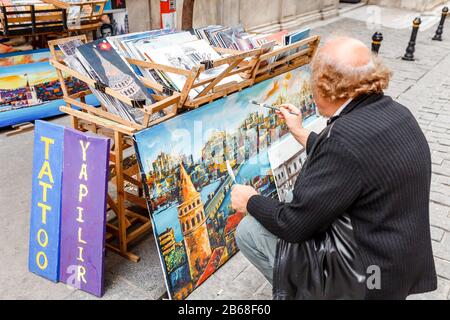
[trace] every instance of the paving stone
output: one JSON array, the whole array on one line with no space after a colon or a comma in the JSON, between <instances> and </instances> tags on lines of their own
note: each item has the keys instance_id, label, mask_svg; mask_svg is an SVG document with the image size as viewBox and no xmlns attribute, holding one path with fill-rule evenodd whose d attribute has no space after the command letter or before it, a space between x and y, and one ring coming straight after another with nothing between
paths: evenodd
<instances>
[{"instance_id":1,"label":"paving stone","mask_svg":"<svg viewBox=\"0 0 450 320\"><path fill-rule=\"evenodd\" d=\"M445 260L450 263L450 237L446 235L445 234L443 241L439 242L432 241L433 251L434 256L443 260Z\"/></svg>"},{"instance_id":2,"label":"paving stone","mask_svg":"<svg viewBox=\"0 0 450 320\"><path fill-rule=\"evenodd\" d=\"M240 273L241 273L249 267L250 263L242 254L241 252L238 252L222 267L218 270L215 274L218 278L224 281L232 281L238 277Z\"/></svg>"},{"instance_id":3,"label":"paving stone","mask_svg":"<svg viewBox=\"0 0 450 320\"><path fill-rule=\"evenodd\" d=\"M442 229L432 226L431 227L431 236L432 240L436 241L437 242L441 242L445 233L446 232Z\"/></svg>"},{"instance_id":4,"label":"paving stone","mask_svg":"<svg viewBox=\"0 0 450 320\"><path fill-rule=\"evenodd\" d=\"M444 279L439 277L438 280L438 289L435 291L427 293L422 294L412 295L408 297L408 300L444 300L449 299L450 283L447 279Z\"/></svg>"},{"instance_id":5,"label":"paving stone","mask_svg":"<svg viewBox=\"0 0 450 320\"><path fill-rule=\"evenodd\" d=\"M435 265L437 274L441 277L446 279L450 281L450 262L439 258L435 258Z\"/></svg>"},{"instance_id":6,"label":"paving stone","mask_svg":"<svg viewBox=\"0 0 450 320\"><path fill-rule=\"evenodd\" d=\"M254 293L253 298L256 300L272 300L272 285L267 281L265 281L263 285Z\"/></svg>"},{"instance_id":7,"label":"paving stone","mask_svg":"<svg viewBox=\"0 0 450 320\"><path fill-rule=\"evenodd\" d=\"M430 221L431 225L442 229L446 231L446 232L450 232L450 219L449 214L450 208L447 207L439 204L434 203L430 203Z\"/></svg>"},{"instance_id":8,"label":"paving stone","mask_svg":"<svg viewBox=\"0 0 450 320\"><path fill-rule=\"evenodd\" d=\"M251 292L255 292L263 285L267 282L266 278L261 274L259 270L255 269L257 268L252 265L249 265L246 269L237 276L237 277L232 281L243 286L248 290Z\"/></svg>"}]
</instances>

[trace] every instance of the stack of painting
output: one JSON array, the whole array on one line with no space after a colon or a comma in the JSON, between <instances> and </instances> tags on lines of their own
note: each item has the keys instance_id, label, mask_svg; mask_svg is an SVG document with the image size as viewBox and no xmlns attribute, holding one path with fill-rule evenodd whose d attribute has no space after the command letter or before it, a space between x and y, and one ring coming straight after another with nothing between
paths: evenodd
<instances>
[{"instance_id":1,"label":"stack of painting","mask_svg":"<svg viewBox=\"0 0 450 320\"><path fill-rule=\"evenodd\" d=\"M236 228L246 213L232 210L230 202L230 192L234 182L229 170L230 166L237 183L253 186L262 196L277 197L277 191L268 155L270 146L290 135L286 124L270 109L251 104L252 100L271 105L290 103L300 107L305 125L317 120L315 104L311 95L309 66L305 66L261 83L192 111L183 114L137 133L134 137L155 237L161 260L169 295L173 299L184 299L238 251L235 239Z\"/></svg>"}]
</instances>

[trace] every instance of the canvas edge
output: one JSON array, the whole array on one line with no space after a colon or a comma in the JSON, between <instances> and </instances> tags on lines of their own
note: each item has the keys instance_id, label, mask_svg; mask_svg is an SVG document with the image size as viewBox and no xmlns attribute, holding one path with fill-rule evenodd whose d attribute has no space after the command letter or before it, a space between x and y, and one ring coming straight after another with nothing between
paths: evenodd
<instances>
[{"instance_id":1,"label":"canvas edge","mask_svg":"<svg viewBox=\"0 0 450 320\"><path fill-rule=\"evenodd\" d=\"M167 267L163 257L161 253L161 248L159 244L156 232L156 226L154 222L153 215L153 210L150 204L150 199L148 187L147 180L144 169L142 165L139 149L139 146L136 137L141 132L137 132L139 133L133 135L132 138L135 150L136 158L139 168L139 174L141 175L141 179L143 183L144 191L146 199L147 208L152 226L152 231L155 242L156 248L157 248L161 266L163 270L165 286L166 286L166 290L170 300L173 300L172 294L167 271Z\"/></svg>"}]
</instances>

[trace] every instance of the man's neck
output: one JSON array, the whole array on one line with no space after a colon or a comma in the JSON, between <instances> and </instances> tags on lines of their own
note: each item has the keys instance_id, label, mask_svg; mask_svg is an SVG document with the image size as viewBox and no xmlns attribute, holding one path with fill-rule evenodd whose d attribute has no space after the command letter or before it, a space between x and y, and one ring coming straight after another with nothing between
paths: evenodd
<instances>
[{"instance_id":1,"label":"man's neck","mask_svg":"<svg viewBox=\"0 0 450 320\"><path fill-rule=\"evenodd\" d=\"M345 102L340 103L340 105L335 111L332 117L336 117L340 115L345 108L351 103L352 99L348 99L348 100L343 101Z\"/></svg>"}]
</instances>

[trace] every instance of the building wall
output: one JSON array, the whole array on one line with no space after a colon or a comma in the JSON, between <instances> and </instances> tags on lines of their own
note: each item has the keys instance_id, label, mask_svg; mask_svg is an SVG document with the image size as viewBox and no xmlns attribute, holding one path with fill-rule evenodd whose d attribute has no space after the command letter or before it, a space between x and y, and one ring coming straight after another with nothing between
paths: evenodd
<instances>
[{"instance_id":1,"label":"building wall","mask_svg":"<svg viewBox=\"0 0 450 320\"><path fill-rule=\"evenodd\" d=\"M373 4L385 6L395 7L408 9L420 11L424 11L429 10L439 5L444 4L448 0L369 0L369 4Z\"/></svg>"},{"instance_id":2,"label":"building wall","mask_svg":"<svg viewBox=\"0 0 450 320\"><path fill-rule=\"evenodd\" d=\"M256 32L271 32L283 29L291 29L310 22L338 15L338 8L339 0L318 0L314 1L308 0L196 0L194 11L194 27L198 27L212 24L235 25L241 24L248 30ZM148 30L151 28L159 28L159 0L128 0L127 5L129 14L130 28L130 32ZM183 0L176 0L178 28L181 26L181 13Z\"/></svg>"}]
</instances>

